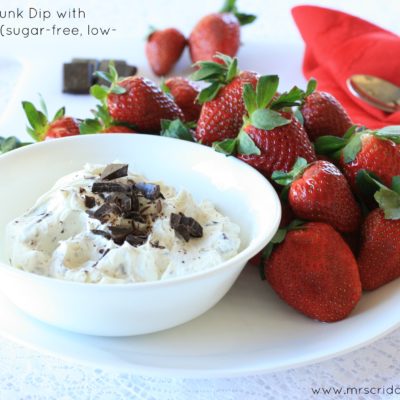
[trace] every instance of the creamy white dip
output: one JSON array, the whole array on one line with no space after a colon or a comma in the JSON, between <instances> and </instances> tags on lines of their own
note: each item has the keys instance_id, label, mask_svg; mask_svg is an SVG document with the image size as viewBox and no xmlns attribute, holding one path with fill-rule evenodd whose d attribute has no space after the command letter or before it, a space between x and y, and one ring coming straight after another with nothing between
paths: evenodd
<instances>
[{"instance_id":1,"label":"creamy white dip","mask_svg":"<svg viewBox=\"0 0 400 400\"><path fill-rule=\"evenodd\" d=\"M112 239L93 233L93 230L108 231L110 223L101 221L91 216L85 203L85 196L89 194L96 198L95 211L102 199L100 195L90 193L93 183L98 178L106 166L87 164L82 170L68 175L57 181L53 188L38 199L35 205L24 214L9 223L7 227L7 249L11 265L22 270L59 279L91 283L121 283L163 280L191 274L213 267L237 254L240 246L239 227L217 211L209 201L203 201L197 205L189 193L183 189L178 192L160 182L156 182L160 187L162 195L159 200L162 210L152 221L149 234L144 244L133 246L126 241L121 245L115 243ZM203 228L203 236L185 241L170 225L170 213L182 213L186 216L194 218ZM150 182L142 176L129 172L127 177L116 179L112 182Z\"/></svg>"}]
</instances>

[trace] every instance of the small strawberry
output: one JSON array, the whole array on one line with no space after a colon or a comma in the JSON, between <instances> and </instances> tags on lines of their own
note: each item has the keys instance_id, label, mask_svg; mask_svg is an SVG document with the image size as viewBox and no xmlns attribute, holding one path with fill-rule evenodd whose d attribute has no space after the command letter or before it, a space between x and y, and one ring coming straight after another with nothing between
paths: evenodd
<instances>
[{"instance_id":1,"label":"small strawberry","mask_svg":"<svg viewBox=\"0 0 400 400\"><path fill-rule=\"evenodd\" d=\"M106 107L110 116L113 120L115 125L128 125L134 127L136 131L146 133L159 133L161 128L161 119L183 119L182 112L172 99L164 93L151 80L138 76L134 76L119 80L117 72L112 64L110 67L110 71L107 73L97 71L96 75L107 81L112 85L109 88L99 85L92 86L91 93L94 97L101 101L102 106Z\"/></svg>"},{"instance_id":2,"label":"small strawberry","mask_svg":"<svg viewBox=\"0 0 400 400\"><path fill-rule=\"evenodd\" d=\"M162 90L166 93L171 95L178 106L182 110L184 117L184 121L188 122L193 121L197 121L199 118L202 106L197 102L197 98L199 94L200 90L195 83L185 78L181 77L173 77L165 81L161 86Z\"/></svg>"},{"instance_id":3,"label":"small strawberry","mask_svg":"<svg viewBox=\"0 0 400 400\"><path fill-rule=\"evenodd\" d=\"M400 275L400 176L393 177L391 189L374 178L369 174L362 170L359 175L366 174L370 179L374 181L378 190L375 194L375 198L380 207L368 213L363 225L361 237L361 247L358 259L359 268L362 286L364 290L373 290L399 277Z\"/></svg>"},{"instance_id":4,"label":"small strawberry","mask_svg":"<svg viewBox=\"0 0 400 400\"><path fill-rule=\"evenodd\" d=\"M236 6L236 0L227 0L224 6L220 12L211 14L204 17L199 21L192 31L189 38L189 46L191 58L194 63L200 61L211 61L222 62L214 57L217 52L233 57L237 54L240 44L240 26L252 23L257 18L253 15L239 13Z\"/></svg>"},{"instance_id":5,"label":"small strawberry","mask_svg":"<svg viewBox=\"0 0 400 400\"><path fill-rule=\"evenodd\" d=\"M389 126L376 131L365 129L357 130L354 125L342 138L331 136L324 136L317 139L315 146L317 153L331 156L337 161L353 188L356 189L356 177L358 172L364 169L374 174L384 182L389 187L394 176L400 175L400 152L397 144L400 143L400 126Z\"/></svg>"},{"instance_id":6,"label":"small strawberry","mask_svg":"<svg viewBox=\"0 0 400 400\"><path fill-rule=\"evenodd\" d=\"M153 71L156 75L161 76L168 74L170 72L181 56L186 44L186 40L183 34L175 28L169 28L162 30L153 30L148 37L145 50L148 61Z\"/></svg>"},{"instance_id":7,"label":"small strawberry","mask_svg":"<svg viewBox=\"0 0 400 400\"><path fill-rule=\"evenodd\" d=\"M361 221L361 210L352 193L349 185L346 179L339 169L331 163L326 161L316 161L310 164L303 158L299 158L290 172L276 171L272 174L272 178L279 184L286 186L284 190L287 194L288 200L291 207L295 214L298 218L318 222L324 222L341 232L355 232L359 228Z\"/></svg>"},{"instance_id":8,"label":"small strawberry","mask_svg":"<svg viewBox=\"0 0 400 400\"><path fill-rule=\"evenodd\" d=\"M361 296L361 286L357 263L350 249L340 235L328 224L316 222L311 222L301 226L294 222L285 230L279 230L266 250L268 258L265 262L265 274L266 278L274 290L287 304L309 317L324 322L334 322L346 318L356 306Z\"/></svg>"},{"instance_id":9,"label":"small strawberry","mask_svg":"<svg viewBox=\"0 0 400 400\"><path fill-rule=\"evenodd\" d=\"M277 75L259 77L256 90L249 84L244 85L243 96L248 115L244 120L244 124L238 136L234 139L227 139L213 145L216 150L229 154L236 153L238 158L251 165L269 178L274 171L281 170L287 172L292 168L299 156L310 162L315 161L316 157L310 141L302 126L291 112L281 110L293 106L298 106L306 94L311 91L314 85L313 80L309 84L306 92L295 87L290 91L282 94L278 97L274 96L280 81Z\"/></svg>"},{"instance_id":10,"label":"small strawberry","mask_svg":"<svg viewBox=\"0 0 400 400\"><path fill-rule=\"evenodd\" d=\"M27 129L27 131L35 141L42 141L47 139L78 135L79 133L79 124L77 120L71 117L65 116L65 107L63 107L57 111L55 115L51 121L49 121L47 108L43 100L41 99L42 110L38 110L32 103L25 101L21 102L30 125Z\"/></svg>"},{"instance_id":11,"label":"small strawberry","mask_svg":"<svg viewBox=\"0 0 400 400\"><path fill-rule=\"evenodd\" d=\"M243 124L243 117L246 111L243 99L243 88L245 84L249 84L255 87L259 76L256 73L248 71L240 72L237 65L237 58L233 59L220 53L217 57L223 60L223 65L212 62L198 62L199 70L192 75L193 80L201 80L211 84L201 91L198 98L198 102L203 105L197 125L195 139L203 144L211 146L213 142L236 137L240 130Z\"/></svg>"},{"instance_id":12,"label":"small strawberry","mask_svg":"<svg viewBox=\"0 0 400 400\"><path fill-rule=\"evenodd\" d=\"M94 113L94 118L90 119L86 119L82 121L79 128L81 134L108 133L136 133L132 127L125 125L123 125L113 120L109 114L106 105L97 105L96 110L92 110L93 115Z\"/></svg>"},{"instance_id":13,"label":"small strawberry","mask_svg":"<svg viewBox=\"0 0 400 400\"><path fill-rule=\"evenodd\" d=\"M321 136L329 135L342 137L352 125L351 119L341 104L331 94L320 91L315 91L306 97L303 104L300 108L304 123L304 128L312 141Z\"/></svg>"}]
</instances>

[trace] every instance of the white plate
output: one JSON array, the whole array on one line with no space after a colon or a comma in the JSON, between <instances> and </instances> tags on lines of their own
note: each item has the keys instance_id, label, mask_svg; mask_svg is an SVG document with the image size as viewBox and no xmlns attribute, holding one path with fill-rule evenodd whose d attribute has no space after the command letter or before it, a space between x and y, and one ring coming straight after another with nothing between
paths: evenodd
<instances>
[{"instance_id":1,"label":"white plate","mask_svg":"<svg viewBox=\"0 0 400 400\"><path fill-rule=\"evenodd\" d=\"M352 350L376 339L399 325L400 318L396 311L400 300L400 280L394 282L372 293L365 295L353 314L346 320L331 325L310 320L297 313L281 302L265 282L260 281L256 267L248 265L228 295L210 311L193 321L179 327L155 334L124 338L105 338L74 334L54 328L28 317L0 294L0 334L32 348L63 358L102 368L148 375L203 378L236 376L269 372L299 366L318 361Z\"/></svg>"}]
</instances>

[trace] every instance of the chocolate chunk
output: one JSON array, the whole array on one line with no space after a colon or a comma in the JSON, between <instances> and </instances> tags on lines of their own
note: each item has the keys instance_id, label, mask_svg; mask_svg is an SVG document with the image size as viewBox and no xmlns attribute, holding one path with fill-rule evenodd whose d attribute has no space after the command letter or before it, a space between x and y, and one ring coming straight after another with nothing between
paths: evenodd
<instances>
[{"instance_id":1,"label":"chocolate chunk","mask_svg":"<svg viewBox=\"0 0 400 400\"><path fill-rule=\"evenodd\" d=\"M72 63L67 63L63 65L63 93L82 94L88 94L93 83L93 74L95 70L94 65L88 62L76 62Z\"/></svg>"},{"instance_id":2,"label":"chocolate chunk","mask_svg":"<svg viewBox=\"0 0 400 400\"><path fill-rule=\"evenodd\" d=\"M123 212L127 212L131 211L132 205L132 198L128 195L124 193L114 193L112 194L106 198L106 202L109 204L114 204L118 206L121 210Z\"/></svg>"},{"instance_id":3,"label":"chocolate chunk","mask_svg":"<svg viewBox=\"0 0 400 400\"><path fill-rule=\"evenodd\" d=\"M107 232L102 230L94 229L90 231L93 233L93 234L102 236L109 240L110 238L111 240L111 235Z\"/></svg>"},{"instance_id":4,"label":"chocolate chunk","mask_svg":"<svg viewBox=\"0 0 400 400\"><path fill-rule=\"evenodd\" d=\"M147 235L138 235L130 234L126 236L126 240L130 245L135 246L133 247L139 246L145 243L147 239Z\"/></svg>"},{"instance_id":5,"label":"chocolate chunk","mask_svg":"<svg viewBox=\"0 0 400 400\"><path fill-rule=\"evenodd\" d=\"M131 219L137 222L145 223L146 221L141 214L137 211L129 211L125 213L124 212L122 216L127 219Z\"/></svg>"},{"instance_id":6,"label":"chocolate chunk","mask_svg":"<svg viewBox=\"0 0 400 400\"><path fill-rule=\"evenodd\" d=\"M186 217L183 213L175 214L177 213L172 213L170 217L170 226L178 233L183 237L185 241L189 241L190 237L198 238L203 236L203 229L201 225L194 219L190 217Z\"/></svg>"},{"instance_id":7,"label":"chocolate chunk","mask_svg":"<svg viewBox=\"0 0 400 400\"><path fill-rule=\"evenodd\" d=\"M120 227L121 226L113 226L109 228L111 232L111 237L116 244L123 244L127 236L133 232L133 228L132 227L128 228L124 226Z\"/></svg>"},{"instance_id":8,"label":"chocolate chunk","mask_svg":"<svg viewBox=\"0 0 400 400\"><path fill-rule=\"evenodd\" d=\"M84 197L84 201L85 207L89 208L89 209L93 208L96 204L95 198L91 196L85 195Z\"/></svg>"},{"instance_id":9,"label":"chocolate chunk","mask_svg":"<svg viewBox=\"0 0 400 400\"><path fill-rule=\"evenodd\" d=\"M93 68L95 71L97 70L99 65L99 61L95 59L81 58L74 58L70 61L73 63L87 63L93 66Z\"/></svg>"},{"instance_id":10,"label":"chocolate chunk","mask_svg":"<svg viewBox=\"0 0 400 400\"><path fill-rule=\"evenodd\" d=\"M113 215L121 215L121 211L116 205L112 205L106 203L101 206L94 212L93 217L99 220L103 223L107 222L111 219Z\"/></svg>"},{"instance_id":11,"label":"chocolate chunk","mask_svg":"<svg viewBox=\"0 0 400 400\"><path fill-rule=\"evenodd\" d=\"M110 164L105 167L100 177L100 179L106 181L115 179L127 176L128 172L128 164Z\"/></svg>"},{"instance_id":12,"label":"chocolate chunk","mask_svg":"<svg viewBox=\"0 0 400 400\"><path fill-rule=\"evenodd\" d=\"M93 183L92 188L92 192L95 193L100 193L109 192L107 193L117 192L126 193L131 191L131 186L119 183L113 182L109 182L97 181Z\"/></svg>"},{"instance_id":13,"label":"chocolate chunk","mask_svg":"<svg viewBox=\"0 0 400 400\"><path fill-rule=\"evenodd\" d=\"M134 187L142 193L145 198L152 200L157 199L160 195L160 186L156 184L151 183L139 182L134 185Z\"/></svg>"}]
</instances>

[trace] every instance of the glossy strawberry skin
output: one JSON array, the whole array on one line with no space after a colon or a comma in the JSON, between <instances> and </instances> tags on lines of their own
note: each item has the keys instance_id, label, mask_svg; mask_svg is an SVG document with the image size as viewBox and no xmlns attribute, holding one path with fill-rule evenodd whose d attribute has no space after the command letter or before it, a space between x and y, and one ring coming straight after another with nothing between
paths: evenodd
<instances>
[{"instance_id":1,"label":"glossy strawberry skin","mask_svg":"<svg viewBox=\"0 0 400 400\"><path fill-rule=\"evenodd\" d=\"M198 121L201 111L201 105L197 103L196 99L199 93L199 89L195 83L185 78L181 77L174 77L166 80L165 84L169 89L174 99L176 104L180 107L183 113L185 122Z\"/></svg>"},{"instance_id":2,"label":"glossy strawberry skin","mask_svg":"<svg viewBox=\"0 0 400 400\"><path fill-rule=\"evenodd\" d=\"M344 172L352 187L356 189L356 178L358 171L364 169L375 174L382 180L384 184L390 187L394 176L400 175L400 152L397 145L393 142L389 140L382 140L370 134L365 134L361 136L362 148L353 161L349 163L345 163L342 155L339 162Z\"/></svg>"},{"instance_id":3,"label":"glossy strawberry skin","mask_svg":"<svg viewBox=\"0 0 400 400\"><path fill-rule=\"evenodd\" d=\"M115 134L121 133L125 133L129 134L136 133L135 131L130 128L125 126L120 126L112 125L103 130L102 133L117 133Z\"/></svg>"},{"instance_id":4,"label":"glossy strawberry skin","mask_svg":"<svg viewBox=\"0 0 400 400\"><path fill-rule=\"evenodd\" d=\"M364 290L373 290L399 277L400 277L400 220L390 220L384 218L384 212L380 209L374 209L366 218L362 228L361 243L361 247L358 261L362 286Z\"/></svg>"},{"instance_id":5,"label":"glossy strawberry skin","mask_svg":"<svg viewBox=\"0 0 400 400\"><path fill-rule=\"evenodd\" d=\"M230 13L213 13L202 18L194 28L189 38L189 46L191 58L194 63L200 61L213 61L223 63L220 59L214 57L217 52L233 57L237 54L240 44L240 25L236 16Z\"/></svg>"},{"instance_id":6,"label":"glossy strawberry skin","mask_svg":"<svg viewBox=\"0 0 400 400\"><path fill-rule=\"evenodd\" d=\"M47 130L45 134L45 139L52 138L60 138L70 136L79 135L80 131L79 130L79 125L77 121L73 118L69 117L62 117L50 123Z\"/></svg>"},{"instance_id":7,"label":"glossy strawberry skin","mask_svg":"<svg viewBox=\"0 0 400 400\"><path fill-rule=\"evenodd\" d=\"M307 97L301 110L304 120L304 126L307 133L312 141L321 136L329 135L342 137L352 125L351 120L347 113L340 103L329 93L319 91L315 91Z\"/></svg>"},{"instance_id":8,"label":"glossy strawberry skin","mask_svg":"<svg viewBox=\"0 0 400 400\"><path fill-rule=\"evenodd\" d=\"M354 232L359 228L361 221L361 210L353 195L346 179L339 169L329 162L325 161L316 161L303 172L302 176L294 181L291 185L289 192L289 201L292 208L298 218L314 221L323 222L329 224L337 230L341 232Z\"/></svg>"},{"instance_id":9,"label":"glossy strawberry skin","mask_svg":"<svg viewBox=\"0 0 400 400\"><path fill-rule=\"evenodd\" d=\"M288 232L284 242L278 245L265 265L265 275L272 287L285 302L308 317L326 322L332 322L341 320L347 317L357 304L361 296L361 286L357 263L350 249L339 234L329 224L312 222L304 225L303 229L297 229Z\"/></svg>"},{"instance_id":10,"label":"glossy strawberry skin","mask_svg":"<svg viewBox=\"0 0 400 400\"><path fill-rule=\"evenodd\" d=\"M292 114L285 112L281 112L281 115L291 121L289 124L269 130L259 129L251 125L245 125L244 130L250 137L261 151L261 155L248 155L238 154L238 158L251 165L262 173L269 179L274 171L283 171L287 172L291 170L298 157L303 157L309 164L317 159L311 143L304 129L297 119Z\"/></svg>"},{"instance_id":11,"label":"glossy strawberry skin","mask_svg":"<svg viewBox=\"0 0 400 400\"><path fill-rule=\"evenodd\" d=\"M179 118L183 119L182 112L172 99L164 93L150 80L142 77L135 76L127 78L120 82L119 85L127 90L124 94L109 93L107 100L108 110L112 118L118 122L124 122L135 126L138 132L151 133L159 133L161 128L160 119L167 119L171 120Z\"/></svg>"},{"instance_id":12,"label":"glossy strawberry skin","mask_svg":"<svg viewBox=\"0 0 400 400\"><path fill-rule=\"evenodd\" d=\"M146 46L146 56L153 71L156 75L161 76L168 74L181 56L186 44L186 40L183 34L175 28L169 28L167 29L153 32L149 37Z\"/></svg>"},{"instance_id":13,"label":"glossy strawberry skin","mask_svg":"<svg viewBox=\"0 0 400 400\"><path fill-rule=\"evenodd\" d=\"M223 140L229 138L235 138L239 132L243 124L243 117L246 112L244 102L242 97L244 84L248 83L255 87L259 76L255 72L243 71L227 85L223 87L214 99L203 104L195 135L196 140L206 145L212 145L213 142Z\"/></svg>"}]
</instances>

